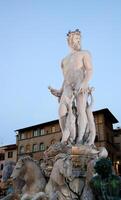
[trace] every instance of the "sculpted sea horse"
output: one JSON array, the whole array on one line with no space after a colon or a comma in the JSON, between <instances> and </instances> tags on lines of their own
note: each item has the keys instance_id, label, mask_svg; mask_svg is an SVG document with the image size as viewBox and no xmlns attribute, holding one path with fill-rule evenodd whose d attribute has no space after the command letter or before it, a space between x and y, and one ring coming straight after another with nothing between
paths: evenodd
<instances>
[{"instance_id":1,"label":"sculpted sea horse","mask_svg":"<svg viewBox=\"0 0 121 200\"><path fill-rule=\"evenodd\" d=\"M22 197L21 200L27 200L29 198L34 200L35 199L39 198L41 199L46 198L46 193L45 195L44 191L46 184L46 180L40 168L37 164L31 157L27 156L23 158L21 158L19 159L15 167L11 176L13 178L13 182L15 182L15 183L20 180L20 179L24 181L24 185L21 190ZM17 188L14 189L17 190Z\"/></svg>"}]
</instances>

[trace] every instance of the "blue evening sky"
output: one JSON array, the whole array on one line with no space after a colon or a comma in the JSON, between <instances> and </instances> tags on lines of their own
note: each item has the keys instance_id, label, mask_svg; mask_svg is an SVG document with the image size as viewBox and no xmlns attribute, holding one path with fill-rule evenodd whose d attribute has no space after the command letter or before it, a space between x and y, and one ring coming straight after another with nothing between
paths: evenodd
<instances>
[{"instance_id":1,"label":"blue evening sky","mask_svg":"<svg viewBox=\"0 0 121 200\"><path fill-rule=\"evenodd\" d=\"M46 0L0 0L0 92L1 96L0 101L0 145L15 143L15 134L14 130L40 123L56 119L58 118L58 104L57 99L49 93L47 87L50 85L56 88L60 88L63 78L60 66L61 60L69 51L66 40L66 34L69 30L80 29L82 33L82 48L91 51L94 69L93 77L89 84L95 87L94 97L95 99L95 104L93 110L108 108L119 121L118 127L121 125L121 56L121 0Z\"/></svg>"}]
</instances>

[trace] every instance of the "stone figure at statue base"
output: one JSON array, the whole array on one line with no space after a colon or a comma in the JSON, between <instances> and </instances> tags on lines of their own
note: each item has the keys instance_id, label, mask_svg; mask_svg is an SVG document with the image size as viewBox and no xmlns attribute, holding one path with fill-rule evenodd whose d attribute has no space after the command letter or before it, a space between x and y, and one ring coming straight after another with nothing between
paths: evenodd
<instances>
[{"instance_id":1,"label":"stone figure at statue base","mask_svg":"<svg viewBox=\"0 0 121 200\"><path fill-rule=\"evenodd\" d=\"M95 199L98 200L108 200L106 199L115 200L121 200L120 191L121 193L121 178L118 176L114 174L113 175L112 169L112 165L111 160L103 158L100 158L96 163L94 167L97 174L93 177L92 178L90 182L90 186L94 195Z\"/></svg>"}]
</instances>

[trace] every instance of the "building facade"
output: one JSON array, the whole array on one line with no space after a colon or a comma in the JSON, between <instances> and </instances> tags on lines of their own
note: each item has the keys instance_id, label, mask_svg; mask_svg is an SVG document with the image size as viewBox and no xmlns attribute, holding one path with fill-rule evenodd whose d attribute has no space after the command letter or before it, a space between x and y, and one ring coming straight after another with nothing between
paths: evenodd
<instances>
[{"instance_id":1,"label":"building facade","mask_svg":"<svg viewBox=\"0 0 121 200\"><path fill-rule=\"evenodd\" d=\"M7 161L11 160L15 162L17 161L17 148L16 144L9 144L11 145L7 145L3 147L5 152L5 161Z\"/></svg>"},{"instance_id":2,"label":"building facade","mask_svg":"<svg viewBox=\"0 0 121 200\"><path fill-rule=\"evenodd\" d=\"M115 167L117 171L117 172L121 177L121 128L119 127L115 129L114 130L114 141L115 147L117 151L115 161L114 160Z\"/></svg>"},{"instance_id":3,"label":"building facade","mask_svg":"<svg viewBox=\"0 0 121 200\"><path fill-rule=\"evenodd\" d=\"M15 162L17 161L17 148L16 144L10 144L12 145L8 145L0 147L0 181L2 177L2 172L4 165L5 162L11 160Z\"/></svg>"},{"instance_id":4,"label":"building facade","mask_svg":"<svg viewBox=\"0 0 121 200\"><path fill-rule=\"evenodd\" d=\"M33 157L34 159L39 160L41 161L43 157L43 152L52 144L57 142L61 140L61 131L58 120L53 120L55 121L52 121L36 125L16 130L17 138L18 154L18 158L25 155L29 155ZM96 128L96 137L95 142L96 146L105 146L107 149L109 153L109 157L113 160L115 159L116 151L115 144L114 146L113 128L113 124L117 123L118 121L117 120L111 112L107 109L104 109L93 112Z\"/></svg>"},{"instance_id":5,"label":"building facade","mask_svg":"<svg viewBox=\"0 0 121 200\"><path fill-rule=\"evenodd\" d=\"M109 156L113 162L116 158L116 156L117 150L114 143L114 135L113 124L118 123L118 121L114 116L109 110L110 109L103 109L93 112L95 121L96 129L96 137L95 142L96 146L102 146L106 147L106 148L108 151Z\"/></svg>"},{"instance_id":6,"label":"building facade","mask_svg":"<svg viewBox=\"0 0 121 200\"><path fill-rule=\"evenodd\" d=\"M5 152L4 148L0 147L0 180L2 176L2 172L5 160Z\"/></svg>"},{"instance_id":7,"label":"building facade","mask_svg":"<svg viewBox=\"0 0 121 200\"><path fill-rule=\"evenodd\" d=\"M43 153L50 145L60 141L61 137L61 132L58 120L54 120L54 121L47 122L42 124L40 124L33 126L27 127L22 129L16 130L17 136L17 143L16 141L18 148L18 158L24 155L29 155L33 157L34 159L39 160L40 160L40 162L43 157Z\"/></svg>"}]
</instances>

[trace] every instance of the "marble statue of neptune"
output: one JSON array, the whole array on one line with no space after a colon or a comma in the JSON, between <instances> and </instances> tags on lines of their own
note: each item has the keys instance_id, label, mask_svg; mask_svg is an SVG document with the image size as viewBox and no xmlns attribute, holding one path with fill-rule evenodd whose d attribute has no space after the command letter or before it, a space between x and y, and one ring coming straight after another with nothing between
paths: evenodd
<instances>
[{"instance_id":1,"label":"marble statue of neptune","mask_svg":"<svg viewBox=\"0 0 121 200\"><path fill-rule=\"evenodd\" d=\"M83 50L82 51L80 42L81 38L81 32L77 29L74 31L69 31L67 35L67 39L69 48L70 48L70 52L62 61L61 66L64 78L64 80L61 89L59 90L49 87L49 89L51 93L59 98L59 121L62 133L62 142L81 144L93 145L94 144L95 134L95 125L93 115L91 109L92 104L93 100L92 93L92 88L89 87L89 82L92 76L93 66L92 68L91 56L89 52L85 50Z\"/></svg>"}]
</instances>

